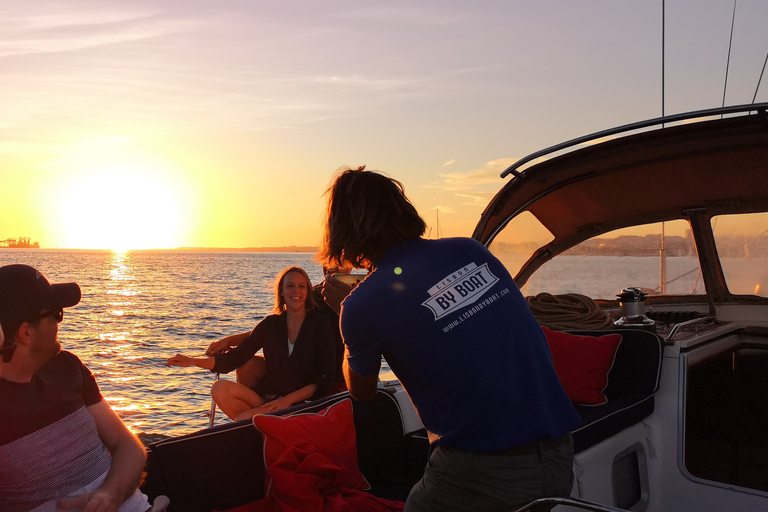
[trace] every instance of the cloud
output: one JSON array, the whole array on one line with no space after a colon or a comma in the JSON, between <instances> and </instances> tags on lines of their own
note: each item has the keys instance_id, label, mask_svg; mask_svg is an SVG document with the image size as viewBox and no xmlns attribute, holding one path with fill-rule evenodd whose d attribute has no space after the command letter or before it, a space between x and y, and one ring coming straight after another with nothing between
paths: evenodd
<instances>
[{"instance_id":1,"label":"cloud","mask_svg":"<svg viewBox=\"0 0 768 512\"><path fill-rule=\"evenodd\" d=\"M182 20L172 20L160 14L148 11L124 12L112 12L105 11L76 14L46 14L21 17L4 17L0 32L0 58L15 55L40 54L78 50L112 44L153 38L177 32L188 27L190 23Z\"/></svg>"},{"instance_id":2,"label":"cloud","mask_svg":"<svg viewBox=\"0 0 768 512\"><path fill-rule=\"evenodd\" d=\"M451 165L455 163L456 161L456 159L452 159L448 161L447 161L439 167L446 167Z\"/></svg>"},{"instance_id":3,"label":"cloud","mask_svg":"<svg viewBox=\"0 0 768 512\"><path fill-rule=\"evenodd\" d=\"M488 161L482 168L463 173L459 172L439 175L444 181L431 187L438 188L448 191L459 191L474 190L479 187L487 185L493 185L498 187L503 183L500 177L501 172L507 167L516 161L516 159L508 158Z\"/></svg>"},{"instance_id":4,"label":"cloud","mask_svg":"<svg viewBox=\"0 0 768 512\"><path fill-rule=\"evenodd\" d=\"M333 75L335 76L319 76L314 79L315 82L323 84L350 86L358 88L373 90L386 90L401 89L419 83L424 82L425 78L414 78L410 79L406 78L374 79L364 78L358 75L352 75L347 77Z\"/></svg>"},{"instance_id":5,"label":"cloud","mask_svg":"<svg viewBox=\"0 0 768 512\"><path fill-rule=\"evenodd\" d=\"M453 12L443 9L432 9L409 6L402 6L394 7L390 5L372 5L340 12L335 16L344 19L372 22L385 22L401 24L408 24L418 26L433 26L466 22L467 13Z\"/></svg>"},{"instance_id":6,"label":"cloud","mask_svg":"<svg viewBox=\"0 0 768 512\"><path fill-rule=\"evenodd\" d=\"M500 176L501 172L518 159L504 158L486 162L481 168L462 173L462 172L439 174L443 181L435 181L423 188L437 189L447 192L452 192L454 196L461 198L461 204L468 206L484 208L498 191L505 182ZM440 166L444 167L453 164L456 160L451 160ZM448 210L443 210L441 206L437 206L441 212L449 213Z\"/></svg>"},{"instance_id":7,"label":"cloud","mask_svg":"<svg viewBox=\"0 0 768 512\"><path fill-rule=\"evenodd\" d=\"M468 199L464 202L462 204L470 206L476 206L483 207L487 206L497 191L479 191L473 194L462 194L460 193L454 194L458 197Z\"/></svg>"}]
</instances>

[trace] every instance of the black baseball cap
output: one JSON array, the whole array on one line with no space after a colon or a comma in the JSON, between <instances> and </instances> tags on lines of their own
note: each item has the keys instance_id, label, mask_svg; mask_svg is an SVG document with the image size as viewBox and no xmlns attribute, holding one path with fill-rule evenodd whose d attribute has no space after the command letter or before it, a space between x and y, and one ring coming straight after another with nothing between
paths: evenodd
<instances>
[{"instance_id":1,"label":"black baseball cap","mask_svg":"<svg viewBox=\"0 0 768 512\"><path fill-rule=\"evenodd\" d=\"M66 283L52 284L37 270L31 266L20 264L14 264L0 267L0 323L5 327L16 327L33 318L45 309L55 310L76 305L80 301L81 295L80 287L75 283Z\"/></svg>"}]
</instances>

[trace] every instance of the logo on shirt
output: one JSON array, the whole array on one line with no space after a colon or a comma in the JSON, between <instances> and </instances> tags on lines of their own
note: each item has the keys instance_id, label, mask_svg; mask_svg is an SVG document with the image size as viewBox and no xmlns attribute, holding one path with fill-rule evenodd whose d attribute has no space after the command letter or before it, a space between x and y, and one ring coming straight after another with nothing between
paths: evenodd
<instances>
[{"instance_id":1,"label":"logo on shirt","mask_svg":"<svg viewBox=\"0 0 768 512\"><path fill-rule=\"evenodd\" d=\"M421 304L430 309L437 320L465 305L475 301L499 280L489 269L487 263L477 266L474 262L466 265L448 275L429 289L430 298Z\"/></svg>"}]
</instances>

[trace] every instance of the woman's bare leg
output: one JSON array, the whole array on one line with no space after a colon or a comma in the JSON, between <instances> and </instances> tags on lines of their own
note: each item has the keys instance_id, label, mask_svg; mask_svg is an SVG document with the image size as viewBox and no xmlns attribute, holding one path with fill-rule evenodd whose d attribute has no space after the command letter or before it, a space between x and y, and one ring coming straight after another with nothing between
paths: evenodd
<instances>
[{"instance_id":1,"label":"woman's bare leg","mask_svg":"<svg viewBox=\"0 0 768 512\"><path fill-rule=\"evenodd\" d=\"M237 382L251 389L255 388L259 381L266 374L266 365L263 356L256 355L240 367L236 369Z\"/></svg>"},{"instance_id":2,"label":"woman's bare leg","mask_svg":"<svg viewBox=\"0 0 768 512\"><path fill-rule=\"evenodd\" d=\"M222 379L215 381L211 389L211 394L213 399L221 410L230 418L234 419L242 412L261 406L264 402L262 398L253 390L241 384L231 381Z\"/></svg>"}]
</instances>

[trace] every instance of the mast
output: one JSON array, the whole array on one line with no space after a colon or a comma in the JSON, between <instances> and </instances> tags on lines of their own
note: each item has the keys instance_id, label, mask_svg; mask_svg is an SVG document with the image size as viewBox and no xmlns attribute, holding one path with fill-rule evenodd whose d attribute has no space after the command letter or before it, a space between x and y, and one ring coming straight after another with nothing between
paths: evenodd
<instances>
[{"instance_id":1,"label":"mast","mask_svg":"<svg viewBox=\"0 0 768 512\"><path fill-rule=\"evenodd\" d=\"M660 250L660 283L659 288L661 296L666 294L667 274L667 251L665 243L665 223L662 221L661 243Z\"/></svg>"}]
</instances>

